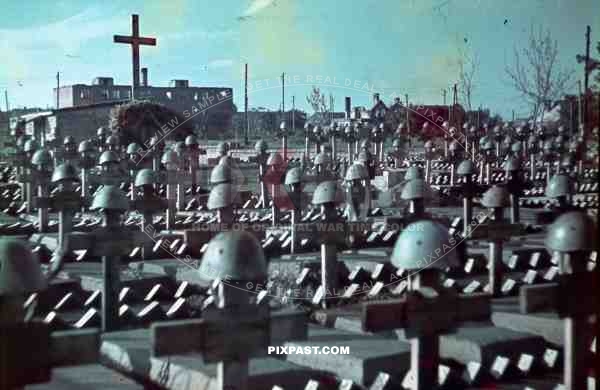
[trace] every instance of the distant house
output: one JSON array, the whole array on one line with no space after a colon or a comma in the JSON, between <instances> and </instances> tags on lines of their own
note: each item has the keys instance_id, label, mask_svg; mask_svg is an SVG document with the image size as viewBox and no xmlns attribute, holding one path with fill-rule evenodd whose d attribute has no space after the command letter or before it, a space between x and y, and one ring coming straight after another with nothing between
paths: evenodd
<instances>
[{"instance_id":1,"label":"distant house","mask_svg":"<svg viewBox=\"0 0 600 390\"><path fill-rule=\"evenodd\" d=\"M375 93L373 96L373 102L371 107L369 108L361 106L354 107L351 113L351 120L355 121L359 121L367 124L371 124L375 125L384 121L387 113L389 109L380 97L380 93Z\"/></svg>"}]
</instances>

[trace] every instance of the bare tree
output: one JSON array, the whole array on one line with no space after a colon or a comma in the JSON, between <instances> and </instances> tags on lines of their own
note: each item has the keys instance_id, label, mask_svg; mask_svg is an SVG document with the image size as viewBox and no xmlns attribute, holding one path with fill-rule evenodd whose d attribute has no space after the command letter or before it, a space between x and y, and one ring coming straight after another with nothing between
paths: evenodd
<instances>
[{"instance_id":1,"label":"bare tree","mask_svg":"<svg viewBox=\"0 0 600 390\"><path fill-rule=\"evenodd\" d=\"M308 104L313 108L314 114L311 119L311 122L315 122L321 125L328 125L329 114L333 108L334 102L335 101L333 95L331 94L327 97L325 93L321 91L317 86L313 86L310 94L306 98Z\"/></svg>"},{"instance_id":2,"label":"bare tree","mask_svg":"<svg viewBox=\"0 0 600 390\"><path fill-rule=\"evenodd\" d=\"M479 67L479 57L476 52L471 52L465 49L459 49L458 71L459 71L458 83L459 95L459 101L469 112L472 111L472 95L475 88L474 84Z\"/></svg>"},{"instance_id":3,"label":"bare tree","mask_svg":"<svg viewBox=\"0 0 600 390\"><path fill-rule=\"evenodd\" d=\"M571 85L573 71L559 68L558 59L558 42L553 39L549 29L545 33L541 28L536 32L532 26L527 45L519 50L515 45L514 52L514 64L505 66L505 71L510 83L532 107L532 115L535 121L545 107L560 99Z\"/></svg>"}]
</instances>

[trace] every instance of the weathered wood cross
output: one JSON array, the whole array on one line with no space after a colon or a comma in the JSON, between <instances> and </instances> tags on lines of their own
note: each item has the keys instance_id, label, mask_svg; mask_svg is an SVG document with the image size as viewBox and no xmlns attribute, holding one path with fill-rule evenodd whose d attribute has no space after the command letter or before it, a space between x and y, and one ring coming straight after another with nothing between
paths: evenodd
<instances>
[{"instance_id":1,"label":"weathered wood cross","mask_svg":"<svg viewBox=\"0 0 600 390\"><path fill-rule=\"evenodd\" d=\"M140 61L139 46L142 45L156 46L156 38L142 37L139 34L139 22L137 14L132 14L132 35L130 36L114 35L114 43L121 43L130 44L132 48L133 85L134 90L138 87L140 83L139 79L140 75Z\"/></svg>"}]
</instances>

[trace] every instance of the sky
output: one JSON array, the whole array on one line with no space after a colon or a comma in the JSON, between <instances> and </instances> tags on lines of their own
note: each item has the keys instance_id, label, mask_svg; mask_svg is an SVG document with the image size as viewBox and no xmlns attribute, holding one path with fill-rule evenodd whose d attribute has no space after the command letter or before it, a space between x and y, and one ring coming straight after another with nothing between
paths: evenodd
<instances>
[{"instance_id":1,"label":"sky","mask_svg":"<svg viewBox=\"0 0 600 390\"><path fill-rule=\"evenodd\" d=\"M336 111L343 111L344 96L352 96L353 105L371 105L373 92L379 92L386 102L406 94L413 103L442 104L442 90L457 81L459 52L471 53L480 59L474 83L473 106L489 107L493 112L509 117L514 109L517 116L527 115L528 109L508 82L504 70L512 61L514 47L521 47L527 40L531 27L549 29L559 45L560 65L575 72L574 80L582 77L582 67L575 62L575 55L584 52L586 24L592 27L592 55L598 56L595 47L600 37L600 0L228 0L212 2L198 0L68 0L27 2L20 0L4 0L0 20L0 90L7 90L11 107L45 107L54 105L52 91L59 71L62 85L86 83L99 76L114 77L116 84L131 84L131 48L127 45L113 43L113 34L130 35L131 13L140 14L140 35L158 38L157 47L141 47L141 66L149 68L150 85L167 86L170 79L188 79L193 86L225 86L234 88L234 103L243 111L243 65L249 65L250 106L279 110L281 100L280 75L286 73L285 107L289 110L293 96L297 107L312 112L305 100L313 84L334 95Z\"/></svg>"}]
</instances>

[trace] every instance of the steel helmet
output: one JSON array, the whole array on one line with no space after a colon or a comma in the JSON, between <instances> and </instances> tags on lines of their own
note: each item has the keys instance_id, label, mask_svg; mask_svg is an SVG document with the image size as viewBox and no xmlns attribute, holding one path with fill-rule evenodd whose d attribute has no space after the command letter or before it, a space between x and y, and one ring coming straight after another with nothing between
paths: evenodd
<instances>
[{"instance_id":1,"label":"steel helmet","mask_svg":"<svg viewBox=\"0 0 600 390\"><path fill-rule=\"evenodd\" d=\"M197 138L193 135L188 135L185 139L185 145L188 147L195 146L199 145L198 144Z\"/></svg>"},{"instance_id":2,"label":"steel helmet","mask_svg":"<svg viewBox=\"0 0 600 390\"><path fill-rule=\"evenodd\" d=\"M331 203L337 204L343 202L344 196L341 190L335 181L324 181L319 184L316 188L313 194L312 203L315 205L320 205L324 204Z\"/></svg>"},{"instance_id":3,"label":"steel helmet","mask_svg":"<svg viewBox=\"0 0 600 390\"><path fill-rule=\"evenodd\" d=\"M166 165L168 164L172 165L176 165L179 164L179 157L177 153L173 150L168 150L163 153L163 154L161 158L161 163Z\"/></svg>"},{"instance_id":4,"label":"steel helmet","mask_svg":"<svg viewBox=\"0 0 600 390\"><path fill-rule=\"evenodd\" d=\"M405 174L404 179L406 181L416 179L423 179L424 177L423 170L419 167L414 165L409 167L408 168Z\"/></svg>"},{"instance_id":5,"label":"steel helmet","mask_svg":"<svg viewBox=\"0 0 600 390\"><path fill-rule=\"evenodd\" d=\"M106 138L105 144L109 146L116 147L119 145L119 141L117 136L113 135L111 135Z\"/></svg>"},{"instance_id":6,"label":"steel helmet","mask_svg":"<svg viewBox=\"0 0 600 390\"><path fill-rule=\"evenodd\" d=\"M299 167L295 167L291 169L286 173L284 184L287 185L297 184L302 182L302 177L303 173L301 168Z\"/></svg>"},{"instance_id":7,"label":"steel helmet","mask_svg":"<svg viewBox=\"0 0 600 390\"><path fill-rule=\"evenodd\" d=\"M566 154L562 157L561 161L561 165L566 168L571 167L573 167L576 163L576 159L574 155L572 154Z\"/></svg>"},{"instance_id":8,"label":"steel helmet","mask_svg":"<svg viewBox=\"0 0 600 390\"><path fill-rule=\"evenodd\" d=\"M314 164L317 165L324 165L329 164L331 163L331 159L328 153L322 152L316 155L314 159Z\"/></svg>"},{"instance_id":9,"label":"steel helmet","mask_svg":"<svg viewBox=\"0 0 600 390\"><path fill-rule=\"evenodd\" d=\"M217 146L217 153L221 154L225 154L229 151L229 147L228 143L224 142L219 142Z\"/></svg>"},{"instance_id":10,"label":"steel helmet","mask_svg":"<svg viewBox=\"0 0 600 390\"><path fill-rule=\"evenodd\" d=\"M36 141L32 139L31 139L29 140L28 140L24 143L23 150L25 152L34 152L39 147Z\"/></svg>"},{"instance_id":11,"label":"steel helmet","mask_svg":"<svg viewBox=\"0 0 600 390\"><path fill-rule=\"evenodd\" d=\"M522 143L520 142L513 142L511 146L511 151L516 154L521 153L522 149Z\"/></svg>"},{"instance_id":12,"label":"steel helmet","mask_svg":"<svg viewBox=\"0 0 600 390\"><path fill-rule=\"evenodd\" d=\"M227 231L220 233L210 240L205 251L199 270L200 274L207 278L214 279L220 278L224 280L239 281L260 281L268 279L267 262L262 247L254 235L248 232L242 231Z\"/></svg>"},{"instance_id":13,"label":"steel helmet","mask_svg":"<svg viewBox=\"0 0 600 390\"><path fill-rule=\"evenodd\" d=\"M229 183L222 183L216 185L211 189L208 200L207 205L210 210L213 210L225 208L232 206L234 203L234 196L236 192L234 186Z\"/></svg>"},{"instance_id":14,"label":"steel helmet","mask_svg":"<svg viewBox=\"0 0 600 390\"><path fill-rule=\"evenodd\" d=\"M402 189L401 194L401 199L406 200L428 199L432 197L431 190L427 184L424 179L416 178L418 179L413 179L406 182Z\"/></svg>"},{"instance_id":15,"label":"steel helmet","mask_svg":"<svg viewBox=\"0 0 600 390\"><path fill-rule=\"evenodd\" d=\"M99 165L105 165L111 163L113 163L118 164L120 160L119 159L118 155L113 151L104 151L100 156L99 161Z\"/></svg>"},{"instance_id":16,"label":"steel helmet","mask_svg":"<svg viewBox=\"0 0 600 390\"><path fill-rule=\"evenodd\" d=\"M36 150L31 159L31 163L37 166L39 170L40 169L44 167L48 167L52 162L52 157L50 153L46 150L42 149L38 149L40 150Z\"/></svg>"},{"instance_id":17,"label":"steel helmet","mask_svg":"<svg viewBox=\"0 0 600 390\"><path fill-rule=\"evenodd\" d=\"M358 163L354 163L350 166L349 166L346 172L345 179L346 181L357 180L365 180L369 179L369 175L367 170L365 166L362 164Z\"/></svg>"},{"instance_id":18,"label":"steel helmet","mask_svg":"<svg viewBox=\"0 0 600 390\"><path fill-rule=\"evenodd\" d=\"M495 185L484 193L481 201L482 205L487 208L502 208L510 206L510 195L507 189L500 186Z\"/></svg>"},{"instance_id":19,"label":"steel helmet","mask_svg":"<svg viewBox=\"0 0 600 390\"><path fill-rule=\"evenodd\" d=\"M548 183L544 194L548 197L553 198L570 195L573 191L573 184L570 177L565 174L559 174L552 177Z\"/></svg>"},{"instance_id":20,"label":"steel helmet","mask_svg":"<svg viewBox=\"0 0 600 390\"><path fill-rule=\"evenodd\" d=\"M144 169L139 170L137 174L136 175L134 185L136 187L140 187L146 185L152 185L156 183L157 181L157 176L154 170L148 168L144 168Z\"/></svg>"},{"instance_id":21,"label":"steel helmet","mask_svg":"<svg viewBox=\"0 0 600 390\"><path fill-rule=\"evenodd\" d=\"M403 229L396 242L391 257L391 262L397 268L414 271L429 267L440 269L445 269L449 267L458 267L459 263L455 248L457 243L453 237L449 234L448 229L439 223L431 220L424 219L411 223Z\"/></svg>"},{"instance_id":22,"label":"steel helmet","mask_svg":"<svg viewBox=\"0 0 600 390\"><path fill-rule=\"evenodd\" d=\"M210 184L213 185L225 183L231 183L232 179L231 167L227 164L218 164L212 169L210 177Z\"/></svg>"},{"instance_id":23,"label":"steel helmet","mask_svg":"<svg viewBox=\"0 0 600 390\"><path fill-rule=\"evenodd\" d=\"M284 164L283 158L282 157L279 153L275 152L274 152L269 155L269 156L266 162L267 167L268 166L274 166L279 167Z\"/></svg>"},{"instance_id":24,"label":"steel helmet","mask_svg":"<svg viewBox=\"0 0 600 390\"><path fill-rule=\"evenodd\" d=\"M137 154L138 152L141 148L137 143L133 142L128 145L126 152L127 154L132 155Z\"/></svg>"},{"instance_id":25,"label":"steel helmet","mask_svg":"<svg viewBox=\"0 0 600 390\"><path fill-rule=\"evenodd\" d=\"M369 153L365 150L361 150L358 155L356 160L362 163L367 163L370 159Z\"/></svg>"},{"instance_id":26,"label":"steel helmet","mask_svg":"<svg viewBox=\"0 0 600 390\"><path fill-rule=\"evenodd\" d=\"M596 231L594 221L587 215L583 212L578 211L574 211L563 214L556 219L549 228L545 241L545 246L552 251L563 252L590 251L596 249Z\"/></svg>"},{"instance_id":27,"label":"steel helmet","mask_svg":"<svg viewBox=\"0 0 600 390\"><path fill-rule=\"evenodd\" d=\"M105 127L99 127L97 131L97 136L102 137L107 136L109 132L109 130Z\"/></svg>"},{"instance_id":28,"label":"steel helmet","mask_svg":"<svg viewBox=\"0 0 600 390\"><path fill-rule=\"evenodd\" d=\"M63 145L66 146L75 145L75 140L73 136L65 136L63 140Z\"/></svg>"},{"instance_id":29,"label":"steel helmet","mask_svg":"<svg viewBox=\"0 0 600 390\"><path fill-rule=\"evenodd\" d=\"M470 160L464 160L458 165L456 173L461 176L469 176L474 174L475 172L475 164Z\"/></svg>"},{"instance_id":30,"label":"steel helmet","mask_svg":"<svg viewBox=\"0 0 600 390\"><path fill-rule=\"evenodd\" d=\"M120 190L118 186L110 185L105 186L94 196L90 210L125 211L129 209L129 202L124 192Z\"/></svg>"},{"instance_id":31,"label":"steel helmet","mask_svg":"<svg viewBox=\"0 0 600 390\"><path fill-rule=\"evenodd\" d=\"M22 296L26 294L33 293L45 289L46 285L46 281L42 273L39 261L35 255L33 254L26 241L9 238L0 238L0 297L5 296Z\"/></svg>"},{"instance_id":32,"label":"steel helmet","mask_svg":"<svg viewBox=\"0 0 600 390\"><path fill-rule=\"evenodd\" d=\"M78 146L78 152L81 153L85 153L90 152L93 150L93 146L91 142L88 140L83 140L85 141L81 141Z\"/></svg>"},{"instance_id":33,"label":"steel helmet","mask_svg":"<svg viewBox=\"0 0 600 390\"><path fill-rule=\"evenodd\" d=\"M267 143L264 140L260 139L262 140L258 140L255 144L254 149L256 153L264 153L267 151L268 147Z\"/></svg>"},{"instance_id":34,"label":"steel helmet","mask_svg":"<svg viewBox=\"0 0 600 390\"><path fill-rule=\"evenodd\" d=\"M455 152L459 150L460 148L460 143L456 140L454 140L450 142L449 147L448 147L450 151Z\"/></svg>"},{"instance_id":35,"label":"steel helmet","mask_svg":"<svg viewBox=\"0 0 600 390\"><path fill-rule=\"evenodd\" d=\"M51 182L53 183L57 183L65 181L78 181L80 180L78 176L77 172L73 165L69 163L63 163L58 166L54 171L52 175Z\"/></svg>"},{"instance_id":36,"label":"steel helmet","mask_svg":"<svg viewBox=\"0 0 600 390\"><path fill-rule=\"evenodd\" d=\"M511 157L505 161L504 166L505 171L509 172L513 172L518 171L521 169L521 162L519 158L515 157Z\"/></svg>"}]
</instances>

